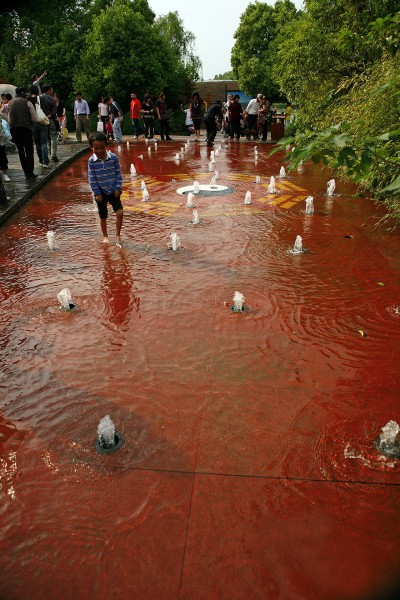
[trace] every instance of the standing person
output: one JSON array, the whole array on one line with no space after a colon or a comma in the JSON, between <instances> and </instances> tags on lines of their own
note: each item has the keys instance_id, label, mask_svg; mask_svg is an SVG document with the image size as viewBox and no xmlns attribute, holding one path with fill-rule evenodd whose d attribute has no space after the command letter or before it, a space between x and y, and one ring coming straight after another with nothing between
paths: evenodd
<instances>
[{"instance_id":1,"label":"standing person","mask_svg":"<svg viewBox=\"0 0 400 600\"><path fill-rule=\"evenodd\" d=\"M105 124L106 120L109 116L109 109L108 105L105 101L105 97L102 97L98 105L98 114L99 118L103 123L103 127L105 132Z\"/></svg>"},{"instance_id":2,"label":"standing person","mask_svg":"<svg viewBox=\"0 0 400 600\"><path fill-rule=\"evenodd\" d=\"M123 209L120 198L122 191L122 174L118 158L115 154L107 150L107 138L105 134L101 132L93 132L88 139L93 152L88 161L88 172L89 184L93 193L98 206L101 228L103 236L103 243L109 243L107 228L107 218L108 216L107 203L110 203L116 215L116 242L119 247L121 244L121 231L123 219Z\"/></svg>"},{"instance_id":3,"label":"standing person","mask_svg":"<svg viewBox=\"0 0 400 600\"><path fill-rule=\"evenodd\" d=\"M224 104L224 126L225 136L223 137L227 137L230 136L231 132L230 117L229 111L229 107L233 102L233 94L229 92L227 99L227 100Z\"/></svg>"},{"instance_id":4,"label":"standing person","mask_svg":"<svg viewBox=\"0 0 400 600\"><path fill-rule=\"evenodd\" d=\"M47 72L45 69L41 76L33 75L32 78L32 85L36 85L39 91L39 96L42 92L41 91L40 83L44 78L46 76Z\"/></svg>"},{"instance_id":5,"label":"standing person","mask_svg":"<svg viewBox=\"0 0 400 600\"><path fill-rule=\"evenodd\" d=\"M108 100L108 104L110 112L113 118L113 131L115 140L118 144L123 141L123 137L122 133L121 124L123 119L123 115L122 110L120 106L117 101L116 102L111 96Z\"/></svg>"},{"instance_id":6,"label":"standing person","mask_svg":"<svg viewBox=\"0 0 400 600\"><path fill-rule=\"evenodd\" d=\"M153 134L154 136L154 116L155 108L149 93L146 93L143 100L141 112L144 120L145 130L145 135L148 140L154 141Z\"/></svg>"},{"instance_id":7,"label":"standing person","mask_svg":"<svg viewBox=\"0 0 400 600\"><path fill-rule=\"evenodd\" d=\"M106 118L105 127L105 133L108 141L114 141L113 130L112 125L110 121L110 118Z\"/></svg>"},{"instance_id":8,"label":"standing person","mask_svg":"<svg viewBox=\"0 0 400 600\"><path fill-rule=\"evenodd\" d=\"M39 161L43 168L47 170L49 163L48 149L49 129L49 125L47 125L37 122L33 124L33 136ZM39 95L39 91L37 85L31 85L29 100L34 107L36 113L36 104L38 104L46 115L46 108Z\"/></svg>"},{"instance_id":9,"label":"standing person","mask_svg":"<svg viewBox=\"0 0 400 600\"><path fill-rule=\"evenodd\" d=\"M193 121L190 115L190 106L186 109L183 108L183 105L180 106L181 111L185 113L185 124L188 130L189 137L191 135L195 132Z\"/></svg>"},{"instance_id":10,"label":"standing person","mask_svg":"<svg viewBox=\"0 0 400 600\"><path fill-rule=\"evenodd\" d=\"M41 104L45 113L49 120L48 132L49 134L49 147L51 155L51 160L55 162L59 162L57 155L57 145L59 129L59 124L57 118L57 107L56 102L53 96L54 93L51 85L45 85L43 88L43 93L41 97Z\"/></svg>"},{"instance_id":11,"label":"standing person","mask_svg":"<svg viewBox=\"0 0 400 600\"><path fill-rule=\"evenodd\" d=\"M161 93L158 98L155 104L158 118L160 123L160 132L161 140L165 140L170 141L173 139L169 136L169 125L167 117L167 105L165 99L165 94Z\"/></svg>"},{"instance_id":12,"label":"standing person","mask_svg":"<svg viewBox=\"0 0 400 600\"><path fill-rule=\"evenodd\" d=\"M259 130L262 135L262 141L267 141L268 126L270 107L270 103L264 96L261 101L258 116L258 122Z\"/></svg>"},{"instance_id":13,"label":"standing person","mask_svg":"<svg viewBox=\"0 0 400 600\"><path fill-rule=\"evenodd\" d=\"M130 112L130 116L132 124L134 128L134 134L133 139L138 139L139 135L143 135L143 134L140 128L139 121L140 118L142 105L135 92L132 92L131 95Z\"/></svg>"},{"instance_id":14,"label":"standing person","mask_svg":"<svg viewBox=\"0 0 400 600\"><path fill-rule=\"evenodd\" d=\"M204 100L200 98L199 92L195 91L192 95L190 103L190 115L192 119L195 130L196 137L195 141L200 142L200 132L202 113L202 107L204 106L205 110L207 110L207 104Z\"/></svg>"},{"instance_id":15,"label":"standing person","mask_svg":"<svg viewBox=\"0 0 400 600\"><path fill-rule=\"evenodd\" d=\"M257 97L252 99L248 104L245 111L245 115L247 123L247 127L245 131L246 137L249 141L252 134L254 139L257 139L258 135L257 127L258 111L259 110L262 98L262 94L258 94Z\"/></svg>"},{"instance_id":16,"label":"standing person","mask_svg":"<svg viewBox=\"0 0 400 600\"><path fill-rule=\"evenodd\" d=\"M218 130L218 126L217 123L219 119L222 123L223 115L221 108L222 103L220 100L216 100L212 106L208 110L204 115L204 121L206 126L207 134L207 146L213 146L215 137Z\"/></svg>"},{"instance_id":17,"label":"standing person","mask_svg":"<svg viewBox=\"0 0 400 600\"><path fill-rule=\"evenodd\" d=\"M3 103L2 107L0 111L1 116L7 120L8 122L8 117L9 103L12 99L12 95L8 93L5 94L5 99L3 102Z\"/></svg>"},{"instance_id":18,"label":"standing person","mask_svg":"<svg viewBox=\"0 0 400 600\"><path fill-rule=\"evenodd\" d=\"M27 94L25 88L16 88L16 97L9 102L9 119L11 136L13 141L17 147L22 168L27 179L34 179L38 177L34 172L34 154L32 132L32 125L37 121L36 112L31 102L27 101Z\"/></svg>"},{"instance_id":19,"label":"standing person","mask_svg":"<svg viewBox=\"0 0 400 600\"><path fill-rule=\"evenodd\" d=\"M8 122L0 117L0 169L3 174L3 182L9 182L10 178L7 173L8 169L8 160L6 152L6 148L5 145L7 141L11 140L11 136L8 125Z\"/></svg>"},{"instance_id":20,"label":"standing person","mask_svg":"<svg viewBox=\"0 0 400 600\"><path fill-rule=\"evenodd\" d=\"M57 118L59 125L59 130L61 133L62 143L65 144L68 138L67 122L66 109L65 104L61 100L59 93L54 93L54 97L56 104L56 110Z\"/></svg>"},{"instance_id":21,"label":"standing person","mask_svg":"<svg viewBox=\"0 0 400 600\"><path fill-rule=\"evenodd\" d=\"M76 138L78 142L82 142L82 127L86 134L88 140L89 140L90 134L88 123L90 112L89 106L86 100L84 100L80 91L76 92L76 99L74 105L74 118L76 122Z\"/></svg>"},{"instance_id":22,"label":"standing person","mask_svg":"<svg viewBox=\"0 0 400 600\"><path fill-rule=\"evenodd\" d=\"M228 110L229 110L230 132L230 138L234 140L234 135L238 141L240 140L241 128L241 120L243 116L243 108L240 102L239 103L240 97L237 93L233 98L233 102L230 103Z\"/></svg>"}]
</instances>

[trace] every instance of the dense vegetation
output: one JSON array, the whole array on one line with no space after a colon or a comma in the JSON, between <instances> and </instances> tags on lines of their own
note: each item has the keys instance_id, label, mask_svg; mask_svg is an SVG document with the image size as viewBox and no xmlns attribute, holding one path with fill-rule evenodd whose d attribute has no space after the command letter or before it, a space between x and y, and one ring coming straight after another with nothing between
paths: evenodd
<instances>
[{"instance_id":1,"label":"dense vegetation","mask_svg":"<svg viewBox=\"0 0 400 600\"><path fill-rule=\"evenodd\" d=\"M42 9L36 0L2 0L0 11L0 77L18 86L26 86L31 83L33 73L39 75L47 69L46 82L50 82L65 102L71 106L77 89L81 90L87 100L95 107L101 95L112 95L118 99L125 111L130 101L130 91L134 90L141 98L147 90L155 97L163 90L166 94L170 105L178 104L189 95L193 81L198 80L201 61L193 54L194 35L184 29L182 21L175 11L156 19L147 0L53 0Z\"/></svg>"},{"instance_id":2,"label":"dense vegetation","mask_svg":"<svg viewBox=\"0 0 400 600\"><path fill-rule=\"evenodd\" d=\"M390 213L400 220L400 105L400 17L398 0L305 0L304 9L298 12L289 0L276 2L274 8L259 1L249 5L242 17L235 36L237 40L232 52L232 65L241 87L250 93L263 92L274 97L284 95L295 106L295 120L288 133L291 137L283 141L282 146L292 141L297 149L289 155L293 167L301 160L314 159L339 169L341 173L386 202Z\"/></svg>"}]
</instances>

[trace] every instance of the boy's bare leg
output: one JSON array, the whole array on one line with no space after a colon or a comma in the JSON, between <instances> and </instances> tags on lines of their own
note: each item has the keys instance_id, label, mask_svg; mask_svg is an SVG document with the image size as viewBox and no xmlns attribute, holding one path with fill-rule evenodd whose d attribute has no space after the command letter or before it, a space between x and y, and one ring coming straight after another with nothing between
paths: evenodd
<instances>
[{"instance_id":1,"label":"boy's bare leg","mask_svg":"<svg viewBox=\"0 0 400 600\"><path fill-rule=\"evenodd\" d=\"M107 230L107 219L100 219L101 230L103 235L103 243L109 243L109 240Z\"/></svg>"},{"instance_id":2,"label":"boy's bare leg","mask_svg":"<svg viewBox=\"0 0 400 600\"><path fill-rule=\"evenodd\" d=\"M123 209L120 209L116 211L116 240L117 244L121 245L121 231L123 219Z\"/></svg>"}]
</instances>

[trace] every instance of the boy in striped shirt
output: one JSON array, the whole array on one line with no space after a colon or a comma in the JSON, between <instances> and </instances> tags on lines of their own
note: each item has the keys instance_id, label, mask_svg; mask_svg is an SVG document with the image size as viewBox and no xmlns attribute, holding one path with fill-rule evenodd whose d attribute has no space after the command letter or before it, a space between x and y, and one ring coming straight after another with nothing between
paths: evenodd
<instances>
[{"instance_id":1,"label":"boy in striped shirt","mask_svg":"<svg viewBox=\"0 0 400 600\"><path fill-rule=\"evenodd\" d=\"M120 200L120 196L122 192L122 174L118 158L115 154L107 150L107 138L105 134L101 132L93 132L89 137L90 146L93 152L88 161L88 172L89 184L93 193L97 203L103 237L103 243L109 243L107 228L107 218L108 216L107 203L110 203L116 215L116 240L117 246L121 247L121 230L123 219L123 208Z\"/></svg>"}]
</instances>

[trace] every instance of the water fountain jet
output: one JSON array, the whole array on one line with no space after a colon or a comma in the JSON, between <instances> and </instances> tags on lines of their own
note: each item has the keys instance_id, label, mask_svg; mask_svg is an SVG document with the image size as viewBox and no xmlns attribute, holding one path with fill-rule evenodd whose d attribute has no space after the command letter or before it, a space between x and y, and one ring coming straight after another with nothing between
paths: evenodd
<instances>
[{"instance_id":1,"label":"water fountain jet","mask_svg":"<svg viewBox=\"0 0 400 600\"><path fill-rule=\"evenodd\" d=\"M277 193L277 190L275 184L275 178L276 177L272 176L270 178L270 183L267 190L269 194L273 194Z\"/></svg>"},{"instance_id":2,"label":"water fountain jet","mask_svg":"<svg viewBox=\"0 0 400 600\"><path fill-rule=\"evenodd\" d=\"M306 203L306 214L313 214L314 212L313 198L312 196L308 196L305 201Z\"/></svg>"},{"instance_id":3,"label":"water fountain jet","mask_svg":"<svg viewBox=\"0 0 400 600\"><path fill-rule=\"evenodd\" d=\"M177 233L171 233L170 236L169 248L173 250L173 251L177 251L181 246L180 238L179 237Z\"/></svg>"},{"instance_id":4,"label":"water fountain jet","mask_svg":"<svg viewBox=\"0 0 400 600\"><path fill-rule=\"evenodd\" d=\"M200 223L199 218L198 212L197 210L193 210L193 215L191 223L194 224L198 224Z\"/></svg>"},{"instance_id":5,"label":"water fountain jet","mask_svg":"<svg viewBox=\"0 0 400 600\"><path fill-rule=\"evenodd\" d=\"M251 192L249 191L247 191L245 195L244 205L248 205L252 204L251 196Z\"/></svg>"},{"instance_id":6,"label":"water fountain jet","mask_svg":"<svg viewBox=\"0 0 400 600\"><path fill-rule=\"evenodd\" d=\"M376 439L374 443L376 447L380 453L391 458L400 458L400 445L398 437L399 432L400 428L396 421L390 420L385 426L381 428L381 433Z\"/></svg>"},{"instance_id":7,"label":"water fountain jet","mask_svg":"<svg viewBox=\"0 0 400 600\"><path fill-rule=\"evenodd\" d=\"M188 208L193 208L195 205L193 199L193 194L194 193L190 192L188 194L186 206Z\"/></svg>"},{"instance_id":8,"label":"water fountain jet","mask_svg":"<svg viewBox=\"0 0 400 600\"><path fill-rule=\"evenodd\" d=\"M64 288L57 294L57 298L60 303L60 310L65 311L72 311L76 309L77 305L73 302L72 297L71 291L67 288Z\"/></svg>"},{"instance_id":9,"label":"water fountain jet","mask_svg":"<svg viewBox=\"0 0 400 600\"><path fill-rule=\"evenodd\" d=\"M237 313L241 313L247 310L248 310L248 308L244 306L245 298L243 294L238 291L234 292L233 300L233 304L230 308L231 311Z\"/></svg>"},{"instance_id":10,"label":"water fountain jet","mask_svg":"<svg viewBox=\"0 0 400 600\"><path fill-rule=\"evenodd\" d=\"M48 231L47 234L47 238L49 250L52 251L55 249L55 232L51 231Z\"/></svg>"},{"instance_id":11,"label":"water fountain jet","mask_svg":"<svg viewBox=\"0 0 400 600\"><path fill-rule=\"evenodd\" d=\"M329 196L333 196L335 190L336 184L335 180L333 179L332 179L328 181L327 186L327 195Z\"/></svg>"},{"instance_id":12,"label":"water fountain jet","mask_svg":"<svg viewBox=\"0 0 400 600\"><path fill-rule=\"evenodd\" d=\"M123 445L124 441L121 435L115 430L115 426L110 417L107 415L100 420L97 430L97 439L94 445L97 452L107 454L114 452L120 448Z\"/></svg>"}]
</instances>

